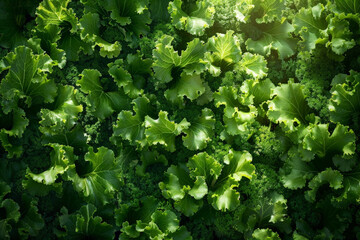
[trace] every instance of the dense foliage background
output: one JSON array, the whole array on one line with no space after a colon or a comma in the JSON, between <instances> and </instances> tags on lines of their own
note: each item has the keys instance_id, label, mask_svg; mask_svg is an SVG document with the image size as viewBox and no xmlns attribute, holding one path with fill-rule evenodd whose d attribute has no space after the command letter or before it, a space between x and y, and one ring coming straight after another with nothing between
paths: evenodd
<instances>
[{"instance_id":1,"label":"dense foliage background","mask_svg":"<svg viewBox=\"0 0 360 240\"><path fill-rule=\"evenodd\" d=\"M0 239L172 239L176 240L199 239L360 239L360 166L359 162L360 102L360 2L356 0L76 0L1 0L0 5L0 158Z\"/></svg>"}]
</instances>

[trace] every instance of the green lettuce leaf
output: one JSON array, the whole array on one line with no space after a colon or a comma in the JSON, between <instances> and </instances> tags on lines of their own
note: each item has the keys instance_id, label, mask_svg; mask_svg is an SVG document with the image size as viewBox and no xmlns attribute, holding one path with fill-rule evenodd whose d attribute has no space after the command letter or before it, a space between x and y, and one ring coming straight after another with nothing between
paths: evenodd
<instances>
[{"instance_id":1,"label":"green lettuce leaf","mask_svg":"<svg viewBox=\"0 0 360 240\"><path fill-rule=\"evenodd\" d=\"M97 45L100 49L100 55L103 57L113 58L118 56L119 55L122 48L119 42L117 41L113 43L110 43L106 41L102 38L100 36L100 19L98 14L96 13L88 13L84 15L83 16L79 21L80 25L80 29L81 33L80 35L82 40L90 44L91 42L93 50Z\"/></svg>"},{"instance_id":2,"label":"green lettuce leaf","mask_svg":"<svg viewBox=\"0 0 360 240\"><path fill-rule=\"evenodd\" d=\"M246 42L247 50L266 56L270 55L272 49L277 51L281 59L283 59L294 55L296 47L297 40L291 37L290 33L294 31L294 27L288 22L286 21L282 23L276 22L265 24L261 24L257 26L258 30L261 32L261 36L259 39L255 39L249 38Z\"/></svg>"},{"instance_id":3,"label":"green lettuce leaf","mask_svg":"<svg viewBox=\"0 0 360 240\"><path fill-rule=\"evenodd\" d=\"M170 1L168 9L170 16L171 14L172 23L177 29L184 30L193 35L201 36L205 33L205 29L211 27L214 23L213 18L215 11L210 2L211 1L201 0L194 1L194 5L193 9L186 10L185 12L183 6L182 8L183 0L175 0L171 2Z\"/></svg>"},{"instance_id":4,"label":"green lettuce leaf","mask_svg":"<svg viewBox=\"0 0 360 240\"><path fill-rule=\"evenodd\" d=\"M181 134L183 130L189 128L190 124L185 118L178 124L172 121L169 121L168 117L168 113L160 110L159 114L159 118L155 120L148 116L145 117L145 129L146 127L145 133L147 142L152 145L160 144L165 146L168 151L173 152L175 151L175 137Z\"/></svg>"},{"instance_id":5,"label":"green lettuce leaf","mask_svg":"<svg viewBox=\"0 0 360 240\"><path fill-rule=\"evenodd\" d=\"M112 226L108 223L104 222L102 218L98 216L94 216L96 211L96 207L92 204L88 204L83 206L75 213L69 214L67 209L64 206L61 210L62 215L59 216L59 220L60 226L66 231L64 232L57 230L55 232L57 236L62 239L79 239L88 238L107 239L109 240L114 238L114 230Z\"/></svg>"},{"instance_id":6,"label":"green lettuce leaf","mask_svg":"<svg viewBox=\"0 0 360 240\"><path fill-rule=\"evenodd\" d=\"M14 52L10 52L2 61L0 71L9 71L1 82L0 87L0 93L3 97L3 101L7 102L4 106L3 112L8 113L12 107L17 108L20 99L24 99L25 105L27 107L44 103L53 102L56 95L56 86L54 82L48 79L46 74L52 71L53 62L47 54L34 55L30 49L23 46L21 46L16 48Z\"/></svg>"},{"instance_id":7,"label":"green lettuce leaf","mask_svg":"<svg viewBox=\"0 0 360 240\"><path fill-rule=\"evenodd\" d=\"M267 62L263 56L246 52L242 56L242 58L238 65L236 69L239 71L242 71L256 79L260 79L266 76L267 74L268 69L266 66Z\"/></svg>"},{"instance_id":8,"label":"green lettuce leaf","mask_svg":"<svg viewBox=\"0 0 360 240\"><path fill-rule=\"evenodd\" d=\"M175 86L165 91L165 97L171 102L182 107L185 105L184 101L184 97L186 97L192 101L198 98L203 94L205 93L205 86L203 80L200 76L201 75L188 75L184 72L180 75L180 79L176 81Z\"/></svg>"},{"instance_id":9,"label":"green lettuce leaf","mask_svg":"<svg viewBox=\"0 0 360 240\"><path fill-rule=\"evenodd\" d=\"M356 1L358 0L335 0L335 2L336 10L340 12L344 12L350 14L359 14L360 12L360 4Z\"/></svg>"},{"instance_id":10,"label":"green lettuce leaf","mask_svg":"<svg viewBox=\"0 0 360 240\"><path fill-rule=\"evenodd\" d=\"M299 125L304 125L307 123L306 116L310 113L310 109L305 99L305 97L302 84L289 82L288 84L283 84L273 90L272 96L275 96L270 102L268 106L269 107L268 116L271 121L278 123L282 123L291 130L293 130L296 128L296 124Z\"/></svg>"},{"instance_id":11,"label":"green lettuce leaf","mask_svg":"<svg viewBox=\"0 0 360 240\"><path fill-rule=\"evenodd\" d=\"M242 86L241 87L241 92L245 95L247 94L252 96L253 98L252 99L255 105L257 106L266 101L271 99L271 95L272 91L275 87L275 86L271 81L271 80L267 78L267 79L261 81L259 80L255 80L251 79L244 81Z\"/></svg>"},{"instance_id":12,"label":"green lettuce leaf","mask_svg":"<svg viewBox=\"0 0 360 240\"><path fill-rule=\"evenodd\" d=\"M241 55L240 42L236 36L233 36L234 31L229 30L224 34L219 33L215 36L208 39L207 46L207 51L205 54L205 58L208 62L207 67L210 73L214 76L219 76L222 72L227 71L232 69L235 64L239 62Z\"/></svg>"},{"instance_id":13,"label":"green lettuce leaf","mask_svg":"<svg viewBox=\"0 0 360 240\"><path fill-rule=\"evenodd\" d=\"M258 240L281 240L281 239L278 234L279 233L274 232L270 229L256 229L253 233L252 235L253 239Z\"/></svg>"},{"instance_id":14,"label":"green lettuce leaf","mask_svg":"<svg viewBox=\"0 0 360 240\"><path fill-rule=\"evenodd\" d=\"M186 166L181 164L177 166L172 165L166 173L167 181L159 183L160 188L165 198L172 198L175 202L175 207L187 216L191 216L197 212L203 205L203 200L207 199L208 203L212 205L216 210L227 211L233 211L240 203L239 199L240 195L236 188L243 177L250 179L255 172L255 167L250 163L252 159L251 155L247 152L230 151L225 157L222 165L212 157L206 153L199 153L191 158Z\"/></svg>"},{"instance_id":15,"label":"green lettuce leaf","mask_svg":"<svg viewBox=\"0 0 360 240\"><path fill-rule=\"evenodd\" d=\"M221 105L225 105L224 111L224 115L223 119L225 123L226 131L231 135L245 134L250 135L249 127L251 123L255 121L255 117L257 116L257 111L255 106L251 105L251 101L238 93L238 89L235 87L220 87L218 91L214 95L214 102L216 107L220 107Z\"/></svg>"},{"instance_id":16,"label":"green lettuce leaf","mask_svg":"<svg viewBox=\"0 0 360 240\"><path fill-rule=\"evenodd\" d=\"M102 5L107 11L111 12L110 17L122 26L125 26L126 31L134 33L138 37L141 35L145 35L149 32L150 28L148 25L151 23L150 14L147 7L149 3L149 0L128 1L126 0L106 0L103 4L100 0L98 5Z\"/></svg>"},{"instance_id":17,"label":"green lettuce leaf","mask_svg":"<svg viewBox=\"0 0 360 240\"><path fill-rule=\"evenodd\" d=\"M331 169L332 168L327 168L327 169L321 172L312 179L309 183L309 187L311 190L306 191L305 196L307 200L311 202L315 202L317 190L323 185L327 183L328 183L331 188L335 189L335 190L343 187L342 183L343 179L342 175L339 171Z\"/></svg>"},{"instance_id":18,"label":"green lettuce leaf","mask_svg":"<svg viewBox=\"0 0 360 240\"><path fill-rule=\"evenodd\" d=\"M145 116L152 115L152 110L149 99L145 97L139 97L132 101L133 105L133 111L135 112L135 116L131 111L121 111L119 115L116 123L113 127L114 131L113 137L117 137L120 136L124 139L128 140L132 144L138 144L141 146L146 146L145 133L145 128L144 124Z\"/></svg>"},{"instance_id":19,"label":"green lettuce leaf","mask_svg":"<svg viewBox=\"0 0 360 240\"><path fill-rule=\"evenodd\" d=\"M81 76L81 79L77 81L77 85L79 85L82 92L88 94L87 99L89 103L91 111L93 112L95 116L101 119L104 119L110 116L113 112L122 110L127 108L128 104L128 100L126 96L122 95L120 92L116 91L109 92L105 92L100 82L101 73L97 70L91 69L85 69L80 76Z\"/></svg>"},{"instance_id":20,"label":"green lettuce leaf","mask_svg":"<svg viewBox=\"0 0 360 240\"><path fill-rule=\"evenodd\" d=\"M256 18L256 22L260 24L261 23L270 23L276 21L281 21L282 15L282 11L285 10L285 1L281 0L253 0L253 4L255 7L254 12L255 12L261 16L261 17Z\"/></svg>"},{"instance_id":21,"label":"green lettuce leaf","mask_svg":"<svg viewBox=\"0 0 360 240\"><path fill-rule=\"evenodd\" d=\"M37 28L41 31L45 31L47 26L52 25L56 25L58 26L63 23L66 22L70 24L72 29L70 30L73 32L77 31L77 20L76 16L74 12L71 8L66 8L71 0L43 0L40 4L36 11L37 19L36 17Z\"/></svg>"},{"instance_id":22,"label":"green lettuce leaf","mask_svg":"<svg viewBox=\"0 0 360 240\"><path fill-rule=\"evenodd\" d=\"M215 127L215 121L213 112L210 109L206 108L202 110L202 114L195 120L196 121L191 123L191 126L187 129L183 130L183 132L187 135L182 137L183 142L184 146L191 150L201 150L207 147L207 142L211 141L211 140L214 134L213 131Z\"/></svg>"},{"instance_id":23,"label":"green lettuce leaf","mask_svg":"<svg viewBox=\"0 0 360 240\"><path fill-rule=\"evenodd\" d=\"M331 90L332 94L329 105L330 114L330 118L332 121L341 123L347 125L352 125L357 126L359 120L360 114L360 76L357 72L351 71L349 75L345 75L341 82L334 83L334 81L340 78L334 78L333 82L333 86Z\"/></svg>"},{"instance_id":24,"label":"green lettuce leaf","mask_svg":"<svg viewBox=\"0 0 360 240\"><path fill-rule=\"evenodd\" d=\"M75 124L77 119L77 115L83 110L82 105L78 104L77 100L75 98L76 91L72 86L66 85L67 86L58 85L58 93L56 98L53 104L48 108L40 110L41 118L40 125L39 129L43 134L52 135L58 134L70 130Z\"/></svg>"},{"instance_id":25,"label":"green lettuce leaf","mask_svg":"<svg viewBox=\"0 0 360 240\"><path fill-rule=\"evenodd\" d=\"M153 62L149 59L142 59L140 53L135 54L128 54L125 63L122 59L117 60L113 63L108 64L109 70L109 74L113 77L119 88L123 88L125 93L131 98L135 98L142 94L143 90L146 86L146 77L152 74L151 66Z\"/></svg>"},{"instance_id":26,"label":"green lettuce leaf","mask_svg":"<svg viewBox=\"0 0 360 240\"><path fill-rule=\"evenodd\" d=\"M104 147L100 147L96 153L94 152L92 148L89 148L89 152L85 155L85 161L90 163L91 166L86 173L80 176L77 172L75 168L70 168L66 173L65 178L73 182L74 188L79 192L86 198L93 203L98 204L104 205L113 199L114 193L116 191L120 188L122 184L121 169L120 163L114 156L114 152Z\"/></svg>"},{"instance_id":27,"label":"green lettuce leaf","mask_svg":"<svg viewBox=\"0 0 360 240\"><path fill-rule=\"evenodd\" d=\"M306 51L311 51L316 48L316 44L323 44L327 41L328 37L326 33L326 28L327 30L328 24L326 18L326 14L324 11L324 7L321 3L311 8L306 8L308 9L303 8L296 14L293 23L295 29L295 33L300 34L302 40L301 44L304 46Z\"/></svg>"},{"instance_id":28,"label":"green lettuce leaf","mask_svg":"<svg viewBox=\"0 0 360 240\"><path fill-rule=\"evenodd\" d=\"M39 183L46 185L50 185L54 184L57 179L59 175L63 175L67 170L73 167L74 161L73 148L68 146L64 146L56 144L50 144L49 146L53 148L53 150L50 155L51 163L51 167L47 170L41 173L37 174L32 173L28 167L27 172L27 178ZM26 181L22 183L26 185Z\"/></svg>"},{"instance_id":29,"label":"green lettuce leaf","mask_svg":"<svg viewBox=\"0 0 360 240\"><path fill-rule=\"evenodd\" d=\"M181 52L180 56L177 51L176 52L171 44L174 39L172 36L165 35L160 39L159 39L156 45L156 49L153 50L153 56L155 60L153 66L155 73L155 77L162 83L167 83L173 80L172 71L174 69L178 69L183 71L190 75L194 73L199 74L205 70L205 64L199 61L203 58L206 49L203 43L197 38L196 38L187 44L187 49Z\"/></svg>"},{"instance_id":30,"label":"green lettuce leaf","mask_svg":"<svg viewBox=\"0 0 360 240\"><path fill-rule=\"evenodd\" d=\"M345 156L346 155L350 155L355 153L355 135L353 131L348 129L348 127L339 124L338 123L330 136L329 129L328 131L329 125L327 124L312 125L309 133L305 136L304 141L304 148L311 151L317 155L322 158L327 157L332 157L338 154Z\"/></svg>"}]
</instances>

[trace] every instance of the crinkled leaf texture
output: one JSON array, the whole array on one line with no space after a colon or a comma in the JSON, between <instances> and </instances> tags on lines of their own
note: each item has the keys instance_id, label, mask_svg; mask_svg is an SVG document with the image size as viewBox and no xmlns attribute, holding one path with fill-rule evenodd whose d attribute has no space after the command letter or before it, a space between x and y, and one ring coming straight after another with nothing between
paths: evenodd
<instances>
[{"instance_id":1,"label":"crinkled leaf texture","mask_svg":"<svg viewBox=\"0 0 360 240\"><path fill-rule=\"evenodd\" d=\"M139 0L135 1L121 0L106 0L105 2L99 1L99 5L104 7L107 11L111 12L110 17L122 26L124 26L127 31L126 32L127 35L131 35L133 32L138 38L140 35L144 35L148 33L150 29L149 25L151 22L150 14L147 7L149 3L149 0ZM127 36L127 39L130 39L129 36Z\"/></svg>"},{"instance_id":2,"label":"crinkled leaf texture","mask_svg":"<svg viewBox=\"0 0 360 240\"><path fill-rule=\"evenodd\" d=\"M231 135L236 135L240 134L251 135L249 125L254 122L257 115L256 107L252 105L251 97L249 96L240 95L238 89L235 87L220 87L218 91L214 95L214 102L216 107L225 106L224 111L224 115L223 119L225 123L226 131Z\"/></svg>"},{"instance_id":3,"label":"crinkled leaf texture","mask_svg":"<svg viewBox=\"0 0 360 240\"><path fill-rule=\"evenodd\" d=\"M204 152L193 156L188 162L187 167L183 165L176 166L172 165L168 170L166 174L168 178L166 182L161 182L159 185L165 198L172 198L175 202L175 207L187 216L193 215L202 207L204 198L207 194L207 200L216 210L227 211L234 210L239 204L240 193L235 188L239 186L240 180L244 177L251 179L255 171L255 167L251 164L252 156L247 152L241 152L231 151L225 156L223 164L221 164L211 156Z\"/></svg>"},{"instance_id":4,"label":"crinkled leaf texture","mask_svg":"<svg viewBox=\"0 0 360 240\"><path fill-rule=\"evenodd\" d=\"M215 10L212 6L210 1L204 0L196 0L196 7L190 12L185 12L182 8L183 0L175 0L171 2L170 1L168 9L172 19L172 23L177 29L184 30L193 35L201 36L205 33L205 29L211 27L214 23L213 18Z\"/></svg>"},{"instance_id":5,"label":"crinkled leaf texture","mask_svg":"<svg viewBox=\"0 0 360 240\"><path fill-rule=\"evenodd\" d=\"M222 72L231 70L236 63L238 63L241 57L240 41L235 35L233 37L234 31L230 30L223 34L219 33L215 36L208 39L207 46L207 53L206 51L205 56L207 63L207 67L210 73L214 76L219 76Z\"/></svg>"},{"instance_id":6,"label":"crinkled leaf texture","mask_svg":"<svg viewBox=\"0 0 360 240\"><path fill-rule=\"evenodd\" d=\"M9 112L11 108L17 108L19 99L24 99L27 107L39 104L53 102L57 89L55 83L51 80L47 79L47 73L51 72L53 63L50 57L46 54L34 55L31 49L23 46L15 48L14 52L10 52L2 61L0 71L9 71L5 77L1 82L0 88L0 92L3 97L3 101L8 101L5 105L3 104L5 114Z\"/></svg>"},{"instance_id":7,"label":"crinkled leaf texture","mask_svg":"<svg viewBox=\"0 0 360 240\"><path fill-rule=\"evenodd\" d=\"M189 232L183 227L179 227L179 220L175 213L170 210L159 210L158 207L157 199L152 196L150 197L146 197L142 199L136 204L132 206L125 204L121 205L120 208L116 209L116 224L121 227L121 232L120 238L123 239L133 238L144 239L165 239L181 239L188 240L192 239ZM134 219L130 222L126 219ZM182 236L179 238L176 236Z\"/></svg>"},{"instance_id":8,"label":"crinkled leaf texture","mask_svg":"<svg viewBox=\"0 0 360 240\"><path fill-rule=\"evenodd\" d=\"M192 101L198 98L205 93L206 88L203 79L199 76L201 75L188 75L184 72L183 72L180 77L175 84L173 88L171 88L165 91L165 96L168 100L174 104L179 105L179 107L184 107L185 103L185 101L184 97L186 97Z\"/></svg>"},{"instance_id":9,"label":"crinkled leaf texture","mask_svg":"<svg viewBox=\"0 0 360 240\"><path fill-rule=\"evenodd\" d=\"M100 147L96 153L94 152L92 148L89 148L89 152L85 155L85 161L89 162L92 165L86 174L79 176L74 167L68 170L65 175L66 179L72 181L75 189L91 202L100 205L104 205L112 200L115 192L122 186L122 179L120 161L114 157L114 152L106 147Z\"/></svg>"},{"instance_id":10,"label":"crinkled leaf texture","mask_svg":"<svg viewBox=\"0 0 360 240\"><path fill-rule=\"evenodd\" d=\"M77 20L76 16L74 12L71 8L66 8L71 0L43 0L40 4L36 12L37 17L36 20L37 24L37 28L41 31L46 31L46 28L50 25L55 25L59 26L62 22L67 22L71 24L72 30L74 33L77 29Z\"/></svg>"},{"instance_id":11,"label":"crinkled leaf texture","mask_svg":"<svg viewBox=\"0 0 360 240\"><path fill-rule=\"evenodd\" d=\"M174 68L179 69L190 75L194 73L199 74L205 70L205 64L200 61L203 57L206 49L203 43L197 38L196 38L187 44L187 49L181 52L181 54L174 50L173 46L171 44L174 39L173 37L167 35L163 35L157 42L156 47L153 51L153 56L155 60L153 66L155 73L155 77L162 83L167 83L173 80L172 71Z\"/></svg>"},{"instance_id":12,"label":"crinkled leaf texture","mask_svg":"<svg viewBox=\"0 0 360 240\"><path fill-rule=\"evenodd\" d=\"M330 118L332 121L341 123L347 125L353 125L359 127L358 123L360 119L360 76L357 72L351 71L349 75L339 75L333 79L332 96L329 105L330 114Z\"/></svg>"},{"instance_id":13,"label":"crinkled leaf texture","mask_svg":"<svg viewBox=\"0 0 360 240\"><path fill-rule=\"evenodd\" d=\"M202 114L197 118L195 122L192 122L190 127L182 131L187 135L182 137L185 148L186 147L191 150L201 150L207 147L207 142L211 141L211 137L214 135L213 131L214 129L215 121L213 112L210 109L206 108L202 110Z\"/></svg>"},{"instance_id":14,"label":"crinkled leaf texture","mask_svg":"<svg viewBox=\"0 0 360 240\"><path fill-rule=\"evenodd\" d=\"M296 128L296 125L303 125L307 123L306 116L310 113L310 109L306 102L304 93L303 92L303 88L302 84L289 82L278 87L274 88L272 95L274 97L270 102L268 106L269 107L268 116L271 121L278 123L283 123L288 129L293 130Z\"/></svg>"},{"instance_id":15,"label":"crinkled leaf texture","mask_svg":"<svg viewBox=\"0 0 360 240\"><path fill-rule=\"evenodd\" d=\"M45 109L41 109L40 114L41 112L40 131L44 134L49 135L53 135L60 134L72 129L76 122L77 116L83 109L82 105L78 104L75 95L77 91L71 86L67 85L65 86L59 85L58 87L57 96L54 102L50 107Z\"/></svg>"},{"instance_id":16,"label":"crinkled leaf texture","mask_svg":"<svg viewBox=\"0 0 360 240\"><path fill-rule=\"evenodd\" d=\"M86 13L80 20L80 27L81 33L80 35L82 40L90 44L91 42L93 50L97 45L100 49L100 55L103 57L113 58L118 56L119 55L122 48L119 42L117 41L113 43L110 43L106 41L102 38L100 36L100 19L98 14L96 13Z\"/></svg>"},{"instance_id":17,"label":"crinkled leaf texture","mask_svg":"<svg viewBox=\"0 0 360 240\"><path fill-rule=\"evenodd\" d=\"M183 130L189 128L190 124L185 118L178 124L168 119L168 113L164 111L159 111L159 118L155 120L148 116L145 117L145 125L146 129L145 132L146 138L149 144L154 145L159 144L164 145L167 150L171 152L175 152L175 137L181 134Z\"/></svg>"},{"instance_id":18,"label":"crinkled leaf texture","mask_svg":"<svg viewBox=\"0 0 360 240\"><path fill-rule=\"evenodd\" d=\"M132 145L138 144L141 146L146 146L145 133L145 125L144 127L145 116L152 115L152 108L150 104L150 100L145 97L138 97L132 101L133 105L133 112L125 110L120 112L115 126L114 124L114 132L113 137L117 137L120 136L124 139L128 140Z\"/></svg>"},{"instance_id":19,"label":"crinkled leaf texture","mask_svg":"<svg viewBox=\"0 0 360 240\"><path fill-rule=\"evenodd\" d=\"M316 154L321 158L328 157L332 157L338 154L343 155L350 155L355 153L355 135L353 131L348 129L347 127L339 124L337 124L331 136L328 130L329 126L328 124L318 124L320 125L310 126L309 132L304 139L304 148Z\"/></svg>"},{"instance_id":20,"label":"crinkled leaf texture","mask_svg":"<svg viewBox=\"0 0 360 240\"><path fill-rule=\"evenodd\" d=\"M41 173L37 174L32 173L28 167L27 172L27 178L39 183L46 185L53 185L58 178L58 176L63 174L69 169L74 167L74 161L75 161L73 153L73 148L68 146L64 146L56 144L49 144L53 149L50 156L51 162L51 168ZM29 183L26 179L22 184L26 187L30 187Z\"/></svg>"},{"instance_id":21,"label":"crinkled leaf texture","mask_svg":"<svg viewBox=\"0 0 360 240\"><path fill-rule=\"evenodd\" d=\"M91 69L84 69L81 75L81 79L76 83L81 86L81 91L89 95L87 97L91 110L95 116L101 119L104 119L110 116L113 112L122 110L127 108L129 104L129 99L118 91L105 92L100 82L101 73L97 70Z\"/></svg>"},{"instance_id":22,"label":"crinkled leaf texture","mask_svg":"<svg viewBox=\"0 0 360 240\"><path fill-rule=\"evenodd\" d=\"M262 37L256 40L250 38L246 41L246 45L248 50L259 54L267 56L271 54L272 49L278 52L280 58L282 59L287 58L294 55L296 47L297 41L293 38L292 38L290 33L294 31L294 27L290 23L286 21L282 23L276 21L276 22L265 24L261 24L257 26L258 30L262 33Z\"/></svg>"},{"instance_id":23,"label":"crinkled leaf texture","mask_svg":"<svg viewBox=\"0 0 360 240\"><path fill-rule=\"evenodd\" d=\"M61 227L65 229L65 233L61 231L57 230L55 232L58 237L62 239L75 239L94 238L99 239L110 240L114 238L114 231L115 231L111 225L103 221L101 217L94 215L96 211L96 207L92 204L88 204L81 207L76 213L69 214L67 209L65 207L60 210L62 214L59 218L59 222Z\"/></svg>"}]
</instances>

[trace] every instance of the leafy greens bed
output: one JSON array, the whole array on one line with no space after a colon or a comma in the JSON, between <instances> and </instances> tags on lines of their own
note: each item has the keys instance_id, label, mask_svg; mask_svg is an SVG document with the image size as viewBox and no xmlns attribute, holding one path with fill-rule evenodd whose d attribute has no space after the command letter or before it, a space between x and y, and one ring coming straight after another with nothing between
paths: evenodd
<instances>
[{"instance_id":1,"label":"leafy greens bed","mask_svg":"<svg viewBox=\"0 0 360 240\"><path fill-rule=\"evenodd\" d=\"M200 239L360 239L360 165L359 161L360 103L360 2L356 0L51 0L1 0L0 5L0 223L0 239L170 239L177 240Z\"/></svg>"}]
</instances>

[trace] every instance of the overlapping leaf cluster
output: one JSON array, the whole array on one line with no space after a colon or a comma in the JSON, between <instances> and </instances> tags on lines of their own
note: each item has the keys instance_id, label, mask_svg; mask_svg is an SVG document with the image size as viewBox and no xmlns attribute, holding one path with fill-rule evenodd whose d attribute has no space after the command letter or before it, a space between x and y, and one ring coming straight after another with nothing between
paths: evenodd
<instances>
[{"instance_id":1,"label":"overlapping leaf cluster","mask_svg":"<svg viewBox=\"0 0 360 240\"><path fill-rule=\"evenodd\" d=\"M360 6L357 0L137 0L69 0L13 1L3 0L0 6L0 239L238 239L360 239L359 217L360 187L359 140L360 126Z\"/></svg>"}]
</instances>

